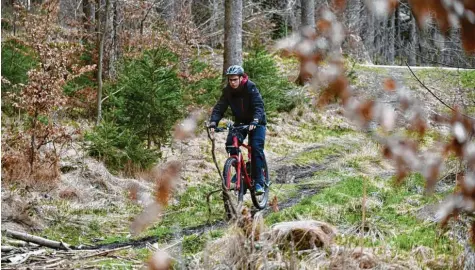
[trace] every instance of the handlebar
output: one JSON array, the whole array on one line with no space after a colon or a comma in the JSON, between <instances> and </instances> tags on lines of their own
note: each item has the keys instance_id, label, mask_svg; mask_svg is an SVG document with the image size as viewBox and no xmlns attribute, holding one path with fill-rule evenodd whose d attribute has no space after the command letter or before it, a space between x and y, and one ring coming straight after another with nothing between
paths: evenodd
<instances>
[{"instance_id":1,"label":"handlebar","mask_svg":"<svg viewBox=\"0 0 475 270\"><path fill-rule=\"evenodd\" d=\"M250 125L245 125L233 126L229 125L229 126L222 128L219 127L215 128L215 132L217 133L221 132L225 132L227 130L248 130Z\"/></svg>"}]
</instances>

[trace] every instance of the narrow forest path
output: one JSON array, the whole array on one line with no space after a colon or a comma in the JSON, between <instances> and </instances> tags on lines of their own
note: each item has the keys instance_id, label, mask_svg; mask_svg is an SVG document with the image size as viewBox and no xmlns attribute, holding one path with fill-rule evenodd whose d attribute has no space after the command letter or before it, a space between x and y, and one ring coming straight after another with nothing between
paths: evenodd
<instances>
[{"instance_id":1,"label":"narrow forest path","mask_svg":"<svg viewBox=\"0 0 475 270\"><path fill-rule=\"evenodd\" d=\"M451 192L453 178L449 172L438 187L441 194L425 199L419 176L412 176L400 192L391 185L392 167L382 159L379 147L338 113L339 108L333 105L322 111L303 105L288 114L282 115L269 124L266 142L266 152L273 181L270 198L277 197L279 212L273 212L270 206L261 212L268 226L280 221L310 218L329 222L346 236L338 241L352 242L362 234L358 226L361 222L361 182L368 178L367 218L368 224L363 233L371 245L390 243L397 252L409 255L416 246L431 246L432 240L438 233L437 224L431 221L435 214L434 205L446 194ZM130 201L127 197L127 190L131 182L138 183L145 193L153 194L153 183L137 179L124 179L111 175L105 168L82 157L72 161L72 169L64 176L60 190L74 190L77 194L70 198L59 199L41 192L29 197L26 205L35 205L29 218L41 220L35 224L44 225L39 235L55 240L62 240L83 248L75 253L63 253L50 250L37 256L32 254L14 268L40 267L59 262L55 267L68 268L108 268L121 267L129 269L139 268L156 247L166 249L185 265L206 250L206 244L226 236L228 225L223 219L224 213L220 196L211 196L211 213L209 217L205 196L211 191L216 190L218 176L210 156L210 143L203 132L193 139L175 144L164 153L164 161L179 160L184 165L178 190L161 220L137 237L131 237L129 231L130 222L142 209L141 205ZM428 112L444 110L443 106L415 81L406 67L357 65L352 83L354 91L364 97L372 98L376 97L389 104L396 104L395 98L381 89L384 78L392 78L409 90L421 104L421 109ZM461 100L470 93L459 79L461 73L451 70L441 73L439 69L415 68L416 75L430 87L434 87L441 98L451 104ZM441 236L437 245L433 246L436 254L455 256L467 251L460 246L451 246L451 239ZM223 164L226 156L223 145L226 134L218 134L217 139L218 164ZM26 202L18 193L12 192L1 203ZM465 235L463 224L455 224L453 234L460 238ZM425 140L429 145L435 139L430 133ZM2 268L12 266L6 261L2 261ZM400 215L408 217L400 221ZM79 254L88 254L86 259ZM61 259L52 263L51 259ZM424 228L414 225L420 223Z\"/></svg>"}]
</instances>

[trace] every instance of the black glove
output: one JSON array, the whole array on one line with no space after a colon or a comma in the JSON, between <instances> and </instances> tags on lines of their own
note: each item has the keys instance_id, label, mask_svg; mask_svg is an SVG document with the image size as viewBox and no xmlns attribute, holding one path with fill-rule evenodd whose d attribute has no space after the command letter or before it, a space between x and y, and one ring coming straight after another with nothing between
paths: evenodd
<instances>
[{"instance_id":1,"label":"black glove","mask_svg":"<svg viewBox=\"0 0 475 270\"><path fill-rule=\"evenodd\" d=\"M216 128L216 122L211 122L208 124L208 128L212 128L212 129Z\"/></svg>"},{"instance_id":2,"label":"black glove","mask_svg":"<svg viewBox=\"0 0 475 270\"><path fill-rule=\"evenodd\" d=\"M249 129L250 131L254 130L257 126L258 125L258 121L257 119L253 119L255 120L253 121L249 124Z\"/></svg>"}]
</instances>

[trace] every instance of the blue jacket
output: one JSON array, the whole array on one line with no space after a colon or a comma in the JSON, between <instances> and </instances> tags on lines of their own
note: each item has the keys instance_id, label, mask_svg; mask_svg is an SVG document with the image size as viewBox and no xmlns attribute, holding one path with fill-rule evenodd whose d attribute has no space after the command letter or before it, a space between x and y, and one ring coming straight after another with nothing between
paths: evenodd
<instances>
[{"instance_id":1,"label":"blue jacket","mask_svg":"<svg viewBox=\"0 0 475 270\"><path fill-rule=\"evenodd\" d=\"M215 122L216 126L222 118L228 107L230 105L234 119L235 124L248 124L254 120L252 119L258 119L258 125L267 125L266 116L264 108L264 103L261 95L255 84L252 81L248 80L245 74L244 79L238 89L233 89L228 85L222 90L222 94L219 100L213 109L210 120L210 122Z\"/></svg>"}]
</instances>

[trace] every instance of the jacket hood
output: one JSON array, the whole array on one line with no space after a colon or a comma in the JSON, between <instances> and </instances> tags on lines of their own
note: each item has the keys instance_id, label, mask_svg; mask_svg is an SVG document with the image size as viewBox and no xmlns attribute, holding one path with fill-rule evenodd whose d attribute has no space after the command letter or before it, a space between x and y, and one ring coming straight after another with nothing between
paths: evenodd
<instances>
[{"instance_id":1,"label":"jacket hood","mask_svg":"<svg viewBox=\"0 0 475 270\"><path fill-rule=\"evenodd\" d=\"M248 80L248 75L245 73L244 72L242 80L240 85L242 86L246 84Z\"/></svg>"}]
</instances>

